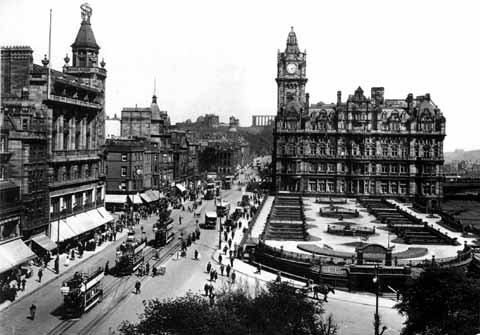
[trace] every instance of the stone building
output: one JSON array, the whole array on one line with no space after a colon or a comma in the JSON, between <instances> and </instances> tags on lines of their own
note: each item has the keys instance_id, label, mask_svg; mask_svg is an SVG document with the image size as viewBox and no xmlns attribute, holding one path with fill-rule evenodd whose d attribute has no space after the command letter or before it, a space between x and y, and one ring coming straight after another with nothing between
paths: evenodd
<instances>
[{"instance_id":1,"label":"stone building","mask_svg":"<svg viewBox=\"0 0 480 335\"><path fill-rule=\"evenodd\" d=\"M443 166L443 142L445 135L445 119L428 94L415 97L410 93L405 99L384 99L384 89L380 87L372 88L370 97L366 97L360 87L344 101L339 91L336 104L309 104L309 95L305 91L307 81L306 72L306 52L301 52L298 46L296 35L293 29L289 34L285 51L278 53L277 62L278 71L276 80L278 88L277 113L274 130L273 173L274 184L277 191L288 191L306 194L331 196L388 197L397 196L411 199L425 206L437 207L442 196Z\"/></svg>"},{"instance_id":2,"label":"stone building","mask_svg":"<svg viewBox=\"0 0 480 335\"><path fill-rule=\"evenodd\" d=\"M150 107L138 108L140 107L127 108L123 108L121 114L121 138L143 138L151 142L150 147L153 160L152 173L152 179L151 181L153 189L163 189L169 186L174 180L174 167L173 150L171 142L171 135L169 130L170 124L170 119L166 111L161 111L157 103L157 97L154 93Z\"/></svg>"},{"instance_id":3,"label":"stone building","mask_svg":"<svg viewBox=\"0 0 480 335\"><path fill-rule=\"evenodd\" d=\"M104 210L104 176L100 149L104 142L104 125L105 85L106 73L104 61L98 62L100 48L96 42L90 23L91 11L83 10L81 25L76 38L72 46L72 65L70 65L70 56L66 56L62 72L48 68L49 60L45 58L41 65L33 64L32 49L28 47L14 47L2 48L2 110L9 128L8 145L13 154L8 164L11 178L20 188L20 198L25 209L21 225L21 232L24 238L35 241L44 240L45 233L55 242L69 241L75 238L85 238L94 229L103 225L112 220L111 216Z\"/></svg>"}]
</instances>

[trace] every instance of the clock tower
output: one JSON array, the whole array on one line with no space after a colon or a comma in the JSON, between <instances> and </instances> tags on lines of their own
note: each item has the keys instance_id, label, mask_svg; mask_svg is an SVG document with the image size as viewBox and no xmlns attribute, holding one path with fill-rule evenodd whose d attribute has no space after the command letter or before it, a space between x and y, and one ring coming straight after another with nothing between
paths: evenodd
<instances>
[{"instance_id":1,"label":"clock tower","mask_svg":"<svg viewBox=\"0 0 480 335\"><path fill-rule=\"evenodd\" d=\"M277 96L277 115L286 117L285 113L293 114L298 114L308 109L305 88L307 80L306 75L306 52L300 52L296 35L292 27L288 36L286 48L284 52L278 52L277 59L277 76L276 80L278 89Z\"/></svg>"}]
</instances>

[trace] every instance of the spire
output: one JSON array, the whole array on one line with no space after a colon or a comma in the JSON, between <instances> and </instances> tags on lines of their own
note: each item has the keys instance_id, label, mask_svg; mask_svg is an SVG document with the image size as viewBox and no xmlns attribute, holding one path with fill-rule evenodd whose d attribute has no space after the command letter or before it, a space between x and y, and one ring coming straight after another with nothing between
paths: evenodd
<instances>
[{"instance_id":1,"label":"spire","mask_svg":"<svg viewBox=\"0 0 480 335\"><path fill-rule=\"evenodd\" d=\"M90 18L92 14L92 10L90 6L86 3L85 3L80 6L82 12L81 13L82 20L81 25L74 43L71 46L73 50L81 48L89 48L94 49L98 51L100 48L96 42L91 26L90 22Z\"/></svg>"},{"instance_id":2,"label":"spire","mask_svg":"<svg viewBox=\"0 0 480 335\"><path fill-rule=\"evenodd\" d=\"M293 26L292 25L291 30L288 36L287 42L286 53L299 53L300 51L298 45L296 34L295 34Z\"/></svg>"},{"instance_id":3,"label":"spire","mask_svg":"<svg viewBox=\"0 0 480 335\"><path fill-rule=\"evenodd\" d=\"M156 77L154 77L154 90L152 98L152 104L156 104L157 103L156 88Z\"/></svg>"}]
</instances>

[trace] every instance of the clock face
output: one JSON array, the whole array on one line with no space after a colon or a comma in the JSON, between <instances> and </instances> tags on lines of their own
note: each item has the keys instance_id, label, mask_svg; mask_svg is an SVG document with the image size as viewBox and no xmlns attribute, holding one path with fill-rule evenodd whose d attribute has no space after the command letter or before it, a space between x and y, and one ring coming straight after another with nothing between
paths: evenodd
<instances>
[{"instance_id":1,"label":"clock face","mask_svg":"<svg viewBox=\"0 0 480 335\"><path fill-rule=\"evenodd\" d=\"M296 64L291 63L289 64L288 64L286 68L288 73L291 74L295 73L297 69L297 68Z\"/></svg>"}]
</instances>

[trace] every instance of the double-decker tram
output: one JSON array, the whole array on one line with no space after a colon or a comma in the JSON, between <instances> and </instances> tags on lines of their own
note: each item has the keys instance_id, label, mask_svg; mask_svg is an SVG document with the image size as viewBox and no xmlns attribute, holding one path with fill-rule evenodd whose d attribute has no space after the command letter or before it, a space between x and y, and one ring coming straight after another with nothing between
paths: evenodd
<instances>
[{"instance_id":1,"label":"double-decker tram","mask_svg":"<svg viewBox=\"0 0 480 335\"><path fill-rule=\"evenodd\" d=\"M155 243L156 247L159 247L164 246L171 242L175 237L175 233L173 231L173 227L174 223L173 219L170 217L163 222L157 222L155 232Z\"/></svg>"},{"instance_id":2,"label":"double-decker tram","mask_svg":"<svg viewBox=\"0 0 480 335\"><path fill-rule=\"evenodd\" d=\"M98 269L88 272L76 272L70 279L63 283L61 288L61 292L64 298L63 312L65 317L70 318L75 317L79 317L103 299L103 292L102 281L104 277L104 270L100 266Z\"/></svg>"},{"instance_id":3,"label":"double-decker tram","mask_svg":"<svg viewBox=\"0 0 480 335\"><path fill-rule=\"evenodd\" d=\"M123 242L117 249L116 254L116 262L115 269L117 275L128 275L133 273L143 264L144 260L144 250L146 247L146 242L143 242L135 238L134 234L128 234L127 240Z\"/></svg>"}]
</instances>

